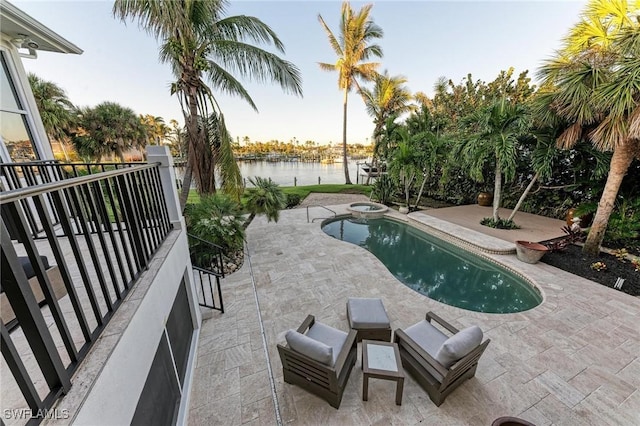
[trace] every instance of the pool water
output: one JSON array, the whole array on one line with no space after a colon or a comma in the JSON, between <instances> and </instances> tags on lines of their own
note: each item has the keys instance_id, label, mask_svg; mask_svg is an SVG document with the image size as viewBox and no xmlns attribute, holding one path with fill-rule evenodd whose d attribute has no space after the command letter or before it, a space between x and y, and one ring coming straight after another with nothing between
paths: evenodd
<instances>
[{"instance_id":1,"label":"pool water","mask_svg":"<svg viewBox=\"0 0 640 426\"><path fill-rule=\"evenodd\" d=\"M473 311L489 313L511 313L524 311L539 305L542 300L540 293L531 285L516 275L473 254L450 244L409 225L385 218L364 220L345 217L325 222L322 228L325 233L338 239L352 243L364 248L376 256L399 281L423 295L446 304Z\"/></svg>"}]
</instances>

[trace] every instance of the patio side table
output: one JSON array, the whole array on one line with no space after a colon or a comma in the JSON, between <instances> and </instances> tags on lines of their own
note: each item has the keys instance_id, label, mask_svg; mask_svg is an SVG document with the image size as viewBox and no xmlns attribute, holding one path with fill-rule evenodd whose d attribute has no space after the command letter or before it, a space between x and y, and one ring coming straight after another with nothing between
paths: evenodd
<instances>
[{"instance_id":1,"label":"patio side table","mask_svg":"<svg viewBox=\"0 0 640 426\"><path fill-rule=\"evenodd\" d=\"M396 397L395 401L397 405L401 405L403 393L404 377L401 360L397 344L390 342L363 340L362 345L363 394L363 401L368 401L368 382L370 378L376 378L386 380L396 381Z\"/></svg>"}]
</instances>

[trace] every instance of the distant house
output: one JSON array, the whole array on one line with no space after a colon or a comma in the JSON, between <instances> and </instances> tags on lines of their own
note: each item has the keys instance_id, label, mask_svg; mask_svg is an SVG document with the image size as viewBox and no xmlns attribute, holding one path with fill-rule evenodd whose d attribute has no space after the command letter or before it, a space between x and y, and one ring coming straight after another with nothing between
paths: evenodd
<instances>
[{"instance_id":1,"label":"distant house","mask_svg":"<svg viewBox=\"0 0 640 426\"><path fill-rule=\"evenodd\" d=\"M0 162L19 162L35 160L53 159L53 153L40 117L22 62L23 58L36 59L39 51L43 51L73 54L82 54L82 50L5 0L0 0L0 30L1 34L0 55L1 66L0 71Z\"/></svg>"}]
</instances>

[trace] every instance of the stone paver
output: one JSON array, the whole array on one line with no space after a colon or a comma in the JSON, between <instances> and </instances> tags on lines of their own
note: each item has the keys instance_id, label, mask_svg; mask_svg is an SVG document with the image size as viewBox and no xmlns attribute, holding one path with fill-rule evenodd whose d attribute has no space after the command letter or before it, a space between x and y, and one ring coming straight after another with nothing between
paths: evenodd
<instances>
[{"instance_id":1,"label":"stone paver","mask_svg":"<svg viewBox=\"0 0 640 426\"><path fill-rule=\"evenodd\" d=\"M331 238L322 232L319 222L307 223L305 209L283 211L279 223L267 223L264 218L256 218L247 231L248 249L251 261L222 282L226 312L204 322L201 331L196 375L191 398L190 424L277 424L249 266L252 265L282 423L299 425L398 424L488 425L495 418L506 415L522 417L539 425L617 425L640 424L640 330L640 300L541 263L530 265L518 261L515 255L481 254L486 258L503 265L530 279L539 287L544 297L542 305L528 311L514 314L487 314L463 310L437 302L415 292L396 280L378 259L362 248ZM433 310L458 327L478 324L491 341L479 364L476 376L459 387L440 407L436 407L411 377L407 375L402 406L395 406L393 382L371 381L368 402L361 401L362 373L358 361L351 374L340 409L336 410L319 398L296 386L284 383L276 343L284 342L284 332L299 325L307 314L314 314L318 320L343 330L348 328L345 306L348 296L382 297L393 329L406 327L422 319L427 311ZM330 207L339 213L346 213L347 204ZM531 235L539 236L542 231L559 235L554 229L543 228ZM404 220L408 218L393 212L394 217Z\"/></svg>"}]
</instances>

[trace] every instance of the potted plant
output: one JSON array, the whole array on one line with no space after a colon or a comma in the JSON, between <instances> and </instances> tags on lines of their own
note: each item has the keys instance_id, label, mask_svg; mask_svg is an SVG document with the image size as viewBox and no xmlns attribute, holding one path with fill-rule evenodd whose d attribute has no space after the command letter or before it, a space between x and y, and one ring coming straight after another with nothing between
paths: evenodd
<instances>
[{"instance_id":1,"label":"potted plant","mask_svg":"<svg viewBox=\"0 0 640 426\"><path fill-rule=\"evenodd\" d=\"M538 262L544 255L549 250L546 246L536 242L532 242L519 240L515 242L516 244L516 253L519 260L527 263L534 264Z\"/></svg>"}]
</instances>

